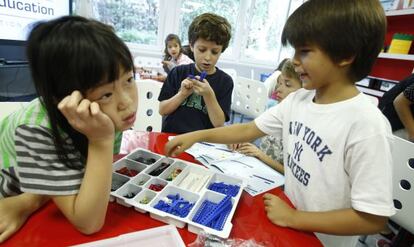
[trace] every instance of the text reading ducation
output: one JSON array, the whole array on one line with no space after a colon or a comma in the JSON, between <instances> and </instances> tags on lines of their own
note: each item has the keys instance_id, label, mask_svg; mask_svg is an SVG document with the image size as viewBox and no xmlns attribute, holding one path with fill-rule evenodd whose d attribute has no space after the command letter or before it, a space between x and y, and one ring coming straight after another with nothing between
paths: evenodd
<instances>
[{"instance_id":1,"label":"text reading ducation","mask_svg":"<svg viewBox=\"0 0 414 247\"><path fill-rule=\"evenodd\" d=\"M0 0L0 8L16 9L16 10L28 12L33 13L37 13L45 15L54 16L54 9L49 7L42 6L39 2L35 3L28 3L20 1L10 0Z\"/></svg>"}]
</instances>

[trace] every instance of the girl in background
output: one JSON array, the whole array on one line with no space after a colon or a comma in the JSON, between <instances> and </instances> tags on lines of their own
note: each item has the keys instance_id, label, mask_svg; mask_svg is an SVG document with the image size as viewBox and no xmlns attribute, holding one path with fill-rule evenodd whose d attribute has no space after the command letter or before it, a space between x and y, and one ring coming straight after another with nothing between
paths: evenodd
<instances>
[{"instance_id":1,"label":"girl in background","mask_svg":"<svg viewBox=\"0 0 414 247\"><path fill-rule=\"evenodd\" d=\"M9 237L20 228L29 216L47 201L51 199L67 219L76 229L85 234L91 234L100 230L104 224L111 189L113 153L118 152L121 138L121 131L131 128L135 121L138 99L132 57L128 48L116 35L111 27L96 21L77 16L68 16L35 25L28 39L27 53L33 80L39 97L31 102L24 108L10 115L1 121L0 150L0 243Z\"/></svg>"},{"instance_id":2,"label":"girl in background","mask_svg":"<svg viewBox=\"0 0 414 247\"><path fill-rule=\"evenodd\" d=\"M166 37L165 42L164 57L162 63L163 63L163 67L166 73L170 73L168 72L177 65L188 64L194 63L194 61L188 57L188 56L183 53L181 42L179 37L175 34L170 34Z\"/></svg>"}]
</instances>

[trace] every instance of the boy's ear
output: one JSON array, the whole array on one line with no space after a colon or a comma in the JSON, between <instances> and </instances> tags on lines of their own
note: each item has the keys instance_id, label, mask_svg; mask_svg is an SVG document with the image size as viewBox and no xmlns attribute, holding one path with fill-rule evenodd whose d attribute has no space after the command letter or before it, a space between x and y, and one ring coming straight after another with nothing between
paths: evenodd
<instances>
[{"instance_id":1,"label":"boy's ear","mask_svg":"<svg viewBox=\"0 0 414 247\"><path fill-rule=\"evenodd\" d=\"M190 46L191 52L195 53L194 52L194 48L192 44L188 45Z\"/></svg>"},{"instance_id":2,"label":"boy's ear","mask_svg":"<svg viewBox=\"0 0 414 247\"><path fill-rule=\"evenodd\" d=\"M351 65L353 63L355 59L355 55L351 56L351 57L340 60L338 64L341 67L343 67Z\"/></svg>"}]
</instances>

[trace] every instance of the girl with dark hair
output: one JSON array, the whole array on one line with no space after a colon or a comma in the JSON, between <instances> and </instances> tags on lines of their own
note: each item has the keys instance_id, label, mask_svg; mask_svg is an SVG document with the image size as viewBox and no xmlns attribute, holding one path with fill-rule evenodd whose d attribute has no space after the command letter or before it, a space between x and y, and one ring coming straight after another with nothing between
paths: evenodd
<instances>
[{"instance_id":1,"label":"girl with dark hair","mask_svg":"<svg viewBox=\"0 0 414 247\"><path fill-rule=\"evenodd\" d=\"M20 228L29 215L51 198L75 228L85 234L89 234L99 231L104 223L111 187L112 165L113 154L119 150L121 131L128 129L135 123L138 99L134 76L134 70L132 57L127 47L115 34L112 28L99 22L76 16L68 16L35 25L28 39L27 53L33 79L39 97L31 102L27 107L8 116L1 122L0 147L0 229L0 243Z\"/></svg>"},{"instance_id":2,"label":"girl with dark hair","mask_svg":"<svg viewBox=\"0 0 414 247\"><path fill-rule=\"evenodd\" d=\"M180 38L175 34L170 34L166 37L165 42L164 57L162 63L163 63L163 67L166 73L170 73L168 72L177 65L188 64L194 63L194 61L187 56L183 52Z\"/></svg>"}]
</instances>

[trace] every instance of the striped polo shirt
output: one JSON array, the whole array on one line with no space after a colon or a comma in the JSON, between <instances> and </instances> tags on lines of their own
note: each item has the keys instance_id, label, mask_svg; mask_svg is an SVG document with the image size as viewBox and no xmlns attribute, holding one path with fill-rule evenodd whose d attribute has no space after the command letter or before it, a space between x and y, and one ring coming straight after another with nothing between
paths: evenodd
<instances>
[{"instance_id":1,"label":"striped polo shirt","mask_svg":"<svg viewBox=\"0 0 414 247\"><path fill-rule=\"evenodd\" d=\"M45 109L39 99L35 99L19 111L14 112L0 122L0 198L18 194L22 192L27 192L36 194L57 195L70 195L78 193L84 175L85 165L79 151L75 150L73 143L66 133L62 133L63 140L65 140L64 146L69 152L68 156L74 165L70 167L60 161L55 148L49 120ZM114 154L119 152L122 136L122 132L117 132L115 137Z\"/></svg>"}]
</instances>

